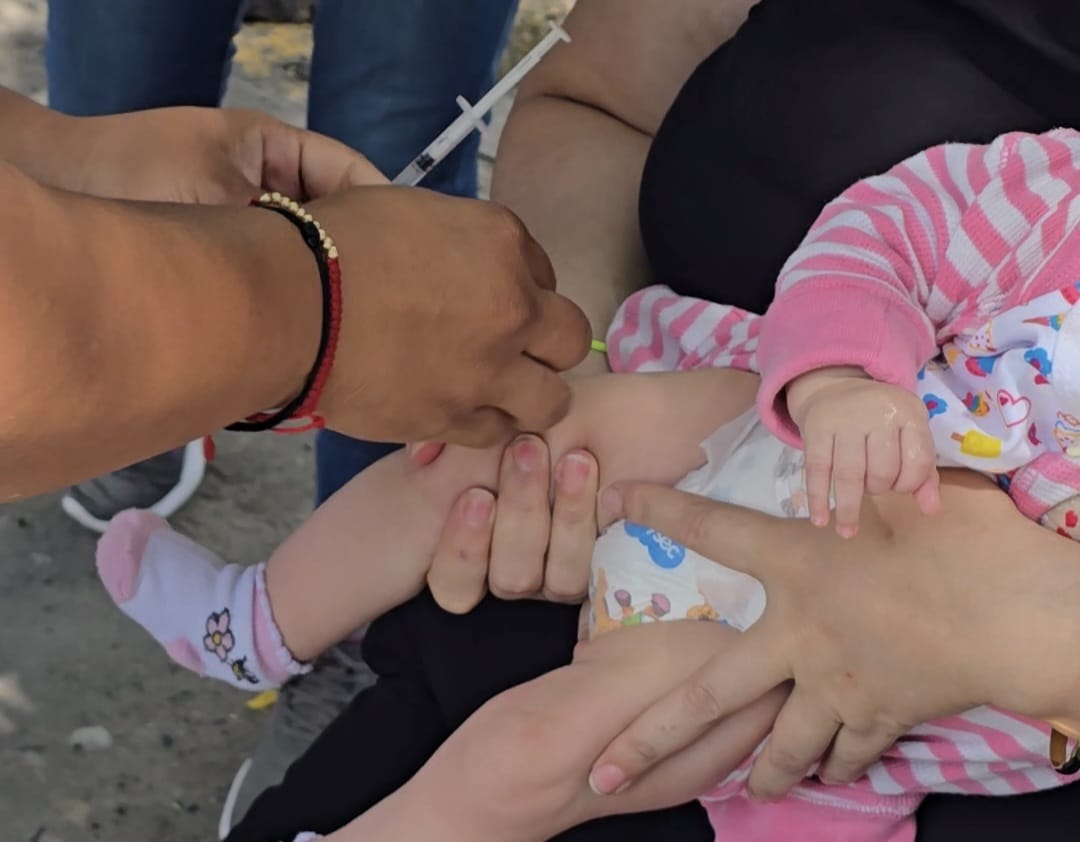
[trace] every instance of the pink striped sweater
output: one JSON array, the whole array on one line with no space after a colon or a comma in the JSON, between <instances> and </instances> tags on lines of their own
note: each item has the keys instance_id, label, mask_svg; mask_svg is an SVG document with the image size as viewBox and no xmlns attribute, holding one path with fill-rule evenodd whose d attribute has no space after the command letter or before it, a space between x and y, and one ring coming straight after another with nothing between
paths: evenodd
<instances>
[{"instance_id":1,"label":"pink striped sweater","mask_svg":"<svg viewBox=\"0 0 1080 842\"><path fill-rule=\"evenodd\" d=\"M765 318L724 305L683 297L660 285L634 294L620 309L608 334L609 360L614 371L672 371L706 367L734 367L763 375L758 406L764 420L785 442L800 443L781 399L786 384L799 375L826 366L861 366L874 378L914 390L920 370L939 354L942 344L977 331L991 317L1077 283L1080 273L1080 132L1058 130L1042 135L1010 133L987 145L947 144L916 155L885 174L860 181L827 206L780 274L775 301ZM910 812L913 795L930 791L1009 795L1058 785L1065 780L1053 772L1046 759L1048 727L994 709L981 709L918 727L875 765L862 783L850 788L803 787L794 794L808 803L827 803L856 811ZM739 774L704 800L738 800Z\"/></svg>"}]
</instances>

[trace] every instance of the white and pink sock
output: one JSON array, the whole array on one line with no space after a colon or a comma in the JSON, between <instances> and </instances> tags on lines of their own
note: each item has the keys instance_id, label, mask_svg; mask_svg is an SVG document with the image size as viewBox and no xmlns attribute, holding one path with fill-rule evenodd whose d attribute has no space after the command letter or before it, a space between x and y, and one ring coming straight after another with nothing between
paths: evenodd
<instances>
[{"instance_id":1,"label":"white and pink sock","mask_svg":"<svg viewBox=\"0 0 1080 842\"><path fill-rule=\"evenodd\" d=\"M113 518L97 547L97 568L104 585L120 609L149 632L176 662L200 675L216 678L248 690L267 690L311 669L292 658L274 622L265 583L265 563L249 567L225 564L214 553L172 530L164 519L147 511L130 511Z\"/></svg>"}]
</instances>

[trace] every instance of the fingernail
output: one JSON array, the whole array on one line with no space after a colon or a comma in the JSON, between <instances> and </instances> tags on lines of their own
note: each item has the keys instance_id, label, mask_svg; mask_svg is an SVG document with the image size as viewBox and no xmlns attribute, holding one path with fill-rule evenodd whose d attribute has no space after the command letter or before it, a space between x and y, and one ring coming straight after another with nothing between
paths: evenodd
<instances>
[{"instance_id":1,"label":"fingernail","mask_svg":"<svg viewBox=\"0 0 1080 842\"><path fill-rule=\"evenodd\" d=\"M852 526L840 526L837 531L841 538L848 539L853 538L856 534L856 528Z\"/></svg>"},{"instance_id":2,"label":"fingernail","mask_svg":"<svg viewBox=\"0 0 1080 842\"><path fill-rule=\"evenodd\" d=\"M613 764L605 764L594 769L590 775L589 780L590 787L597 795L610 795L623 791L629 784L623 771Z\"/></svg>"},{"instance_id":3,"label":"fingernail","mask_svg":"<svg viewBox=\"0 0 1080 842\"><path fill-rule=\"evenodd\" d=\"M490 525L494 511L492 496L483 490L475 489L468 492L464 512L464 520L469 527L480 528Z\"/></svg>"},{"instance_id":4,"label":"fingernail","mask_svg":"<svg viewBox=\"0 0 1080 842\"><path fill-rule=\"evenodd\" d=\"M615 486L609 486L601 491L599 498L599 505L602 511L612 516L618 517L622 515L624 503L622 494Z\"/></svg>"},{"instance_id":5,"label":"fingernail","mask_svg":"<svg viewBox=\"0 0 1080 842\"><path fill-rule=\"evenodd\" d=\"M591 466L588 458L580 454L573 453L567 455L560 461L557 480L560 488L567 493L576 494L583 491L589 478Z\"/></svg>"},{"instance_id":6,"label":"fingernail","mask_svg":"<svg viewBox=\"0 0 1080 842\"><path fill-rule=\"evenodd\" d=\"M514 462L518 469L524 473L533 473L540 467L542 459L540 449L535 441L529 437L514 443L512 450Z\"/></svg>"}]
</instances>

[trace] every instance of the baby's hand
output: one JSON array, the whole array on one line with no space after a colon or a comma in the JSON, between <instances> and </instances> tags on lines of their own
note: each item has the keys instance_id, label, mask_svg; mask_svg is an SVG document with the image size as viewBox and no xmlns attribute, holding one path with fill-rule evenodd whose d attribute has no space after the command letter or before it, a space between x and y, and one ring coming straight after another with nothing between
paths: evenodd
<instances>
[{"instance_id":1,"label":"baby's hand","mask_svg":"<svg viewBox=\"0 0 1080 842\"><path fill-rule=\"evenodd\" d=\"M855 536L863 493L879 494L891 491L912 493L921 511L930 515L939 508L936 453L924 404L916 395L904 389L872 380L861 369L835 367L815 371L793 380L786 391L789 413L802 434L805 450L806 485L811 522L819 526L828 525L830 485L834 491L837 531L843 538Z\"/></svg>"}]
</instances>

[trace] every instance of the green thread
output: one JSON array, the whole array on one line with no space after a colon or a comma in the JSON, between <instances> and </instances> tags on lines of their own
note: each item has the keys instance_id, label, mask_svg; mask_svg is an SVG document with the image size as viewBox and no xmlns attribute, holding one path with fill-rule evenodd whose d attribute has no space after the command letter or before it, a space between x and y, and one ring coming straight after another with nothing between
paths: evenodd
<instances>
[{"instance_id":1,"label":"green thread","mask_svg":"<svg viewBox=\"0 0 1080 842\"><path fill-rule=\"evenodd\" d=\"M593 339L591 343L591 350L595 352L602 353L607 353L607 347L606 342L601 340Z\"/></svg>"}]
</instances>

